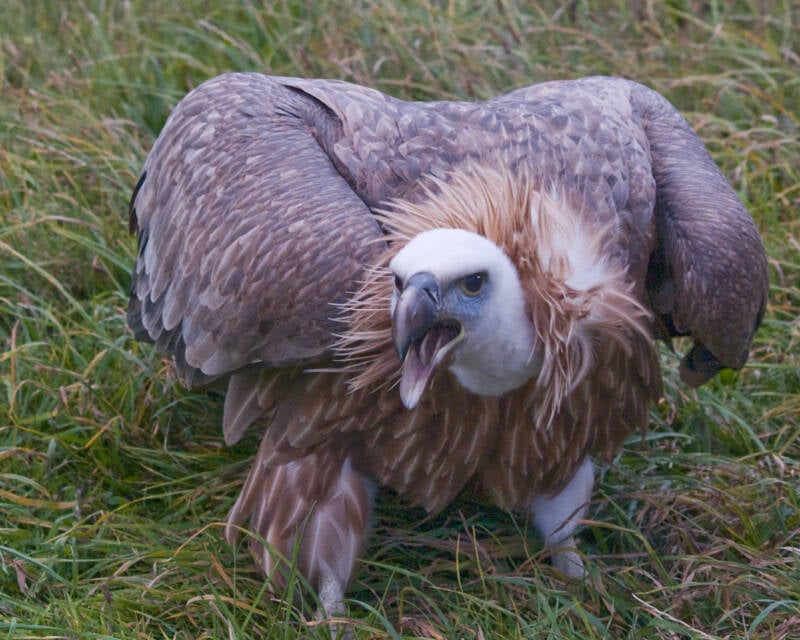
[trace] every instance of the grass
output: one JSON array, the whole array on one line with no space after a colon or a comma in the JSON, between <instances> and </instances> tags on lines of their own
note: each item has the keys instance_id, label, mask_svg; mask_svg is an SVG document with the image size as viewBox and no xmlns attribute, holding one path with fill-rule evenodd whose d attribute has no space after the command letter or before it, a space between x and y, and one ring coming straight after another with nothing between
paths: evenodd
<instances>
[{"instance_id":1,"label":"grass","mask_svg":"<svg viewBox=\"0 0 800 640\"><path fill-rule=\"evenodd\" d=\"M372 546L349 596L355 638L795 638L800 636L800 172L800 12L792 1L671 1L662 3L466 1L397 3L286 0L260 5L249 0L192 2L8 0L0 6L0 611L0 635L9 638L267 638L328 637L299 599L288 604L268 594L248 555L223 543L220 523L238 490L256 441L253 435L232 449L221 443L219 397L182 390L165 358L132 341L123 319L135 243L126 230L127 202L142 162L171 108L191 86L229 69L339 78L364 83L407 99L479 99L536 81L597 73L621 75L643 81L668 96L690 119L758 223L770 257L771 303L747 368L692 391L677 382L675 357L665 352L666 397L654 410L647 439L632 438L613 463L601 469L589 526L581 534L591 573L586 585L561 583L542 558L540 542L521 521L464 498L431 520L390 494L382 494ZM302 591L299 579L290 582L290 594Z\"/></svg>"}]
</instances>

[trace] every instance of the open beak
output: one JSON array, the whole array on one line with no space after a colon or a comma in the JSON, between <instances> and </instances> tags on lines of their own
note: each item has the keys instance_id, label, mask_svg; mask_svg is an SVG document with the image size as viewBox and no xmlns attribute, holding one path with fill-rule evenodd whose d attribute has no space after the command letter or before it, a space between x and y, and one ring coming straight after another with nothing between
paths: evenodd
<instances>
[{"instance_id":1,"label":"open beak","mask_svg":"<svg viewBox=\"0 0 800 640\"><path fill-rule=\"evenodd\" d=\"M400 389L401 400L406 408L413 409L417 404L430 378L446 356L464 336L463 328L459 322L447 318L443 309L440 285L432 274L424 272L415 275L408 279L395 307L392 319L394 345L402 362Z\"/></svg>"}]
</instances>

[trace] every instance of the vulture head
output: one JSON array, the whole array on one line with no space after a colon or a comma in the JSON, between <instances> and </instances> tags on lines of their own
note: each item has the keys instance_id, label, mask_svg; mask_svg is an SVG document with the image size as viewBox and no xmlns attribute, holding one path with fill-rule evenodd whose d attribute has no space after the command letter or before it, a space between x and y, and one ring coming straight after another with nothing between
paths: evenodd
<instances>
[{"instance_id":1,"label":"vulture head","mask_svg":"<svg viewBox=\"0 0 800 640\"><path fill-rule=\"evenodd\" d=\"M392 259L389 266L395 284L391 302L392 336L395 347L403 362L400 392L403 403L409 410L415 407L433 373L441 366L446 366L466 390L479 395L497 396L517 388L537 373L542 360L536 348L536 335L526 311L525 296L516 270L508 256L493 242L482 236L460 229L435 229L418 234Z\"/></svg>"}]
</instances>

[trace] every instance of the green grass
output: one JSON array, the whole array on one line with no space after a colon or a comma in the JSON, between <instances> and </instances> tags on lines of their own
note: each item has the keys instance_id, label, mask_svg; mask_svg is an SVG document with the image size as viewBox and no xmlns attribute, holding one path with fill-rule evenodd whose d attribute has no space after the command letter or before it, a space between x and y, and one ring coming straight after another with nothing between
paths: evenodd
<instances>
[{"instance_id":1,"label":"green grass","mask_svg":"<svg viewBox=\"0 0 800 640\"><path fill-rule=\"evenodd\" d=\"M676 381L674 356L665 353L666 397L654 410L647 439L633 438L612 464L601 469L591 516L596 522L581 533L591 575L585 586L560 582L544 561L539 539L525 534L526 523L464 498L432 520L388 493L381 496L376 529L364 566L348 595L356 638L800 638L800 138L800 10L789 0L626 2L350 2L287 0L262 5L246 0L193 2L5 0L0 12L0 638L326 638L327 630L313 621L313 602L288 604L268 594L248 555L223 543L220 523L236 495L256 443L254 435L232 449L222 445L219 397L183 391L166 359L131 340L124 318L135 241L127 234L126 207L142 161L170 110L185 92L209 76L231 69L351 79L405 98L479 99L537 81L599 73L637 78L668 96L690 119L758 223L770 256L771 304L746 369L691 391ZM290 599L303 585L292 580Z\"/></svg>"}]
</instances>

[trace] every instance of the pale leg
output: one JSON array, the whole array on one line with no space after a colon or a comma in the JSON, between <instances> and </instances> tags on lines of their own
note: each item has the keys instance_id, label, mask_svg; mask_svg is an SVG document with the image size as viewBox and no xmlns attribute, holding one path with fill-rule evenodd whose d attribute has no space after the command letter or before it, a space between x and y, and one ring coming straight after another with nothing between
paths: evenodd
<instances>
[{"instance_id":1,"label":"pale leg","mask_svg":"<svg viewBox=\"0 0 800 640\"><path fill-rule=\"evenodd\" d=\"M591 497L594 481L594 473L592 461L587 457L582 463L570 482L558 493L538 496L531 501L530 512L534 524L543 537L546 549L556 549L551 556L553 566L569 577L576 579L583 578L586 574L581 556L577 551L576 544L573 536L581 520L585 517Z\"/></svg>"}]
</instances>

